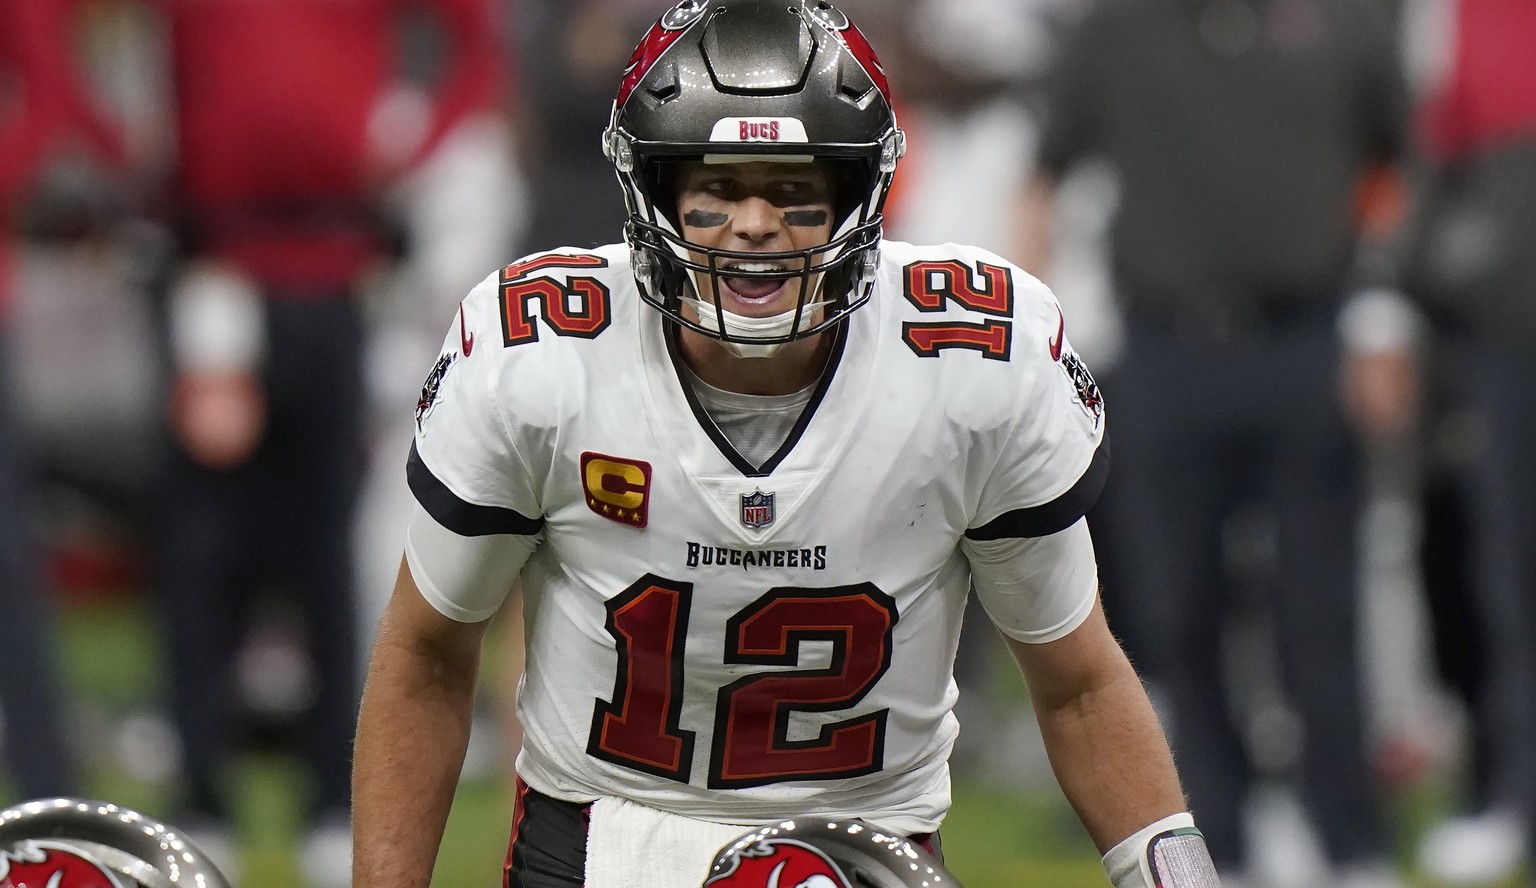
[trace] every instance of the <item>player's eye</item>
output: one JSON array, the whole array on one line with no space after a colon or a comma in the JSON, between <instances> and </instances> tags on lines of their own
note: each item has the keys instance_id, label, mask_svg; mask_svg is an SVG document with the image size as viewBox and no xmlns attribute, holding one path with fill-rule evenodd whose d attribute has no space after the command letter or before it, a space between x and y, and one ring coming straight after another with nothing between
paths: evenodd
<instances>
[{"instance_id":1,"label":"player's eye","mask_svg":"<svg viewBox=\"0 0 1536 888\"><path fill-rule=\"evenodd\" d=\"M699 190L708 195L719 199L733 201L742 199L745 195L745 187L737 180L726 178L705 180L699 185Z\"/></svg>"},{"instance_id":2,"label":"player's eye","mask_svg":"<svg viewBox=\"0 0 1536 888\"><path fill-rule=\"evenodd\" d=\"M795 180L783 180L773 184L770 190L773 201L791 205L801 205L817 202L824 198L821 187L816 182Z\"/></svg>"}]
</instances>

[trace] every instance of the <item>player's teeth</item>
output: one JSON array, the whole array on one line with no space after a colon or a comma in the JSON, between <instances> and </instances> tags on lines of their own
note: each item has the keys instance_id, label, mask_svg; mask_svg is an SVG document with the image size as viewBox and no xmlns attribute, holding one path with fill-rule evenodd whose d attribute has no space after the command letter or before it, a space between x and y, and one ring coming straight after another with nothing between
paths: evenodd
<instances>
[{"instance_id":1,"label":"player's teeth","mask_svg":"<svg viewBox=\"0 0 1536 888\"><path fill-rule=\"evenodd\" d=\"M782 265L769 263L741 263L727 266L727 271L762 272L776 272L785 270Z\"/></svg>"}]
</instances>

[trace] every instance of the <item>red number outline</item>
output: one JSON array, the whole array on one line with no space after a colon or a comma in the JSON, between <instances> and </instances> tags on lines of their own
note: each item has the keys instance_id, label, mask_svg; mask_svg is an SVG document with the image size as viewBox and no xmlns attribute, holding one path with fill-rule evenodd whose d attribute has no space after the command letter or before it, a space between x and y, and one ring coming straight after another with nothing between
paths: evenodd
<instances>
[{"instance_id":1,"label":"red number outline","mask_svg":"<svg viewBox=\"0 0 1536 888\"><path fill-rule=\"evenodd\" d=\"M928 358L939 357L944 348L961 348L979 351L987 359L1006 361L1011 359L1011 324L1006 321L990 321L983 324L971 324L958 322L936 323L904 322L903 327L903 340L918 356Z\"/></svg>"},{"instance_id":2,"label":"red number outline","mask_svg":"<svg viewBox=\"0 0 1536 888\"><path fill-rule=\"evenodd\" d=\"M974 270L957 259L913 262L903 269L904 297L922 313L943 312L951 299L968 309L1000 320L989 319L982 323L952 322L907 322L903 324L902 339L918 357L938 357L946 348L961 348L980 352L985 359L1004 361L1011 359L1012 329L1011 319L1015 310L1013 278L1009 267L979 262Z\"/></svg>"},{"instance_id":3,"label":"red number outline","mask_svg":"<svg viewBox=\"0 0 1536 888\"><path fill-rule=\"evenodd\" d=\"M576 255L545 255L508 266L502 270L499 281L501 287L500 310L504 346L508 347L538 341L538 329L531 310L531 303L537 300L541 304L540 316L559 336L593 339L611 324L610 290L597 279L591 276L543 277L521 280L531 273L550 268L586 268L607 267L607 260L593 254ZM573 310L570 303L574 299L578 307Z\"/></svg>"},{"instance_id":4,"label":"red number outline","mask_svg":"<svg viewBox=\"0 0 1536 888\"><path fill-rule=\"evenodd\" d=\"M832 659L828 668L765 672L740 679L719 690L709 776L710 788L739 788L792 780L839 779L877 772L882 768L888 708L823 726L816 737L797 741L788 739L792 712L827 712L854 707L890 668L894 627L898 617L894 599L869 583L823 589L778 587L741 610L727 624L725 663L796 667L803 642L821 640L832 642Z\"/></svg>"},{"instance_id":5,"label":"red number outline","mask_svg":"<svg viewBox=\"0 0 1536 888\"><path fill-rule=\"evenodd\" d=\"M533 272L549 268L599 268L608 266L607 260L602 257L591 254L546 254L517 262L505 267L500 274L501 284L508 284Z\"/></svg>"},{"instance_id":6,"label":"red number outline","mask_svg":"<svg viewBox=\"0 0 1536 888\"><path fill-rule=\"evenodd\" d=\"M806 641L830 641L834 650L828 668L761 671L718 689L708 783L711 788L736 788L796 780L838 779L876 772L882 768L888 708L823 726L817 737L795 741L787 739L793 712L826 712L849 708L862 701L890 667L897 610L894 599L870 583L822 589L777 587L738 611L727 623L724 663L772 666L798 666L801 646ZM616 641L617 667L611 700L596 699L586 752L615 765L686 783L690 778L696 732L680 729L685 669L684 648L693 585L648 574L607 603L606 629Z\"/></svg>"},{"instance_id":7,"label":"red number outline","mask_svg":"<svg viewBox=\"0 0 1536 888\"><path fill-rule=\"evenodd\" d=\"M943 312L947 300L953 299L971 310L999 317L1010 318L1014 315L1014 291L1011 269L979 261L973 276L972 268L959 261L951 259L943 261L922 261L909 264L904 270L904 296L922 312ZM936 289L932 280L936 275L942 282Z\"/></svg>"},{"instance_id":8,"label":"red number outline","mask_svg":"<svg viewBox=\"0 0 1536 888\"><path fill-rule=\"evenodd\" d=\"M618 657L612 702L597 699L589 735L587 754L611 763L685 783L689 781L696 733L680 729L682 704L686 631L692 596L692 584L672 581L648 574L606 603L608 615L604 626L615 640ZM660 636L660 651L648 643Z\"/></svg>"}]
</instances>

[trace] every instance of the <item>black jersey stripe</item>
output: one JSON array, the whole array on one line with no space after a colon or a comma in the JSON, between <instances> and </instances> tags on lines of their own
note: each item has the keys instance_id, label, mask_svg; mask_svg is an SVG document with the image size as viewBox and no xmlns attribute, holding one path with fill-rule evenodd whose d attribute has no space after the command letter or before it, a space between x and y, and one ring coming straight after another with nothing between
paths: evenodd
<instances>
[{"instance_id":1,"label":"black jersey stripe","mask_svg":"<svg viewBox=\"0 0 1536 888\"><path fill-rule=\"evenodd\" d=\"M1088 468L1069 490L1054 500L1040 505L1006 512L981 527L968 529L965 534L970 539L982 541L1009 538L1029 538L1046 536L1064 530L1083 517L1096 501L1104 486L1108 473L1110 461L1110 444L1106 433L1097 449Z\"/></svg>"},{"instance_id":2,"label":"black jersey stripe","mask_svg":"<svg viewBox=\"0 0 1536 888\"><path fill-rule=\"evenodd\" d=\"M407 476L408 484L416 499L439 524L458 535L467 537L504 534L533 535L541 531L545 523L543 517L531 518L509 508L472 504L461 499L436 477L421 459L413 440L407 463Z\"/></svg>"}]
</instances>

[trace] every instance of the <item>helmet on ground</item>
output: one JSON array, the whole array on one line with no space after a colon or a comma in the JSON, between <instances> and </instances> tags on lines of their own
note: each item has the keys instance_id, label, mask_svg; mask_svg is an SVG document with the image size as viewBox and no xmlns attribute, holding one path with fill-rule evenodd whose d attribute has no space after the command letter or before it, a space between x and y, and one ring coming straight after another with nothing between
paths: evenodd
<instances>
[{"instance_id":1,"label":"helmet on ground","mask_svg":"<svg viewBox=\"0 0 1536 888\"><path fill-rule=\"evenodd\" d=\"M831 820L808 817L784 821L747 833L720 850L704 883L705 888L961 888L960 883L932 855L907 838L881 830L861 820Z\"/></svg>"},{"instance_id":2,"label":"helmet on ground","mask_svg":"<svg viewBox=\"0 0 1536 888\"><path fill-rule=\"evenodd\" d=\"M104 802L64 798L32 800L0 811L0 888L227 888L229 883L207 856L177 830L131 809Z\"/></svg>"},{"instance_id":3,"label":"helmet on ground","mask_svg":"<svg viewBox=\"0 0 1536 888\"><path fill-rule=\"evenodd\" d=\"M885 74L867 40L842 12L825 0L683 0L660 17L636 49L624 74L604 139L604 151L616 168L628 210L626 236L642 298L679 323L730 343L782 343L830 328L868 300L873 285L885 198L906 140L895 120ZM834 207L830 242L810 249L771 253L748 253L709 248L685 239L676 214L678 172L684 161L710 163L766 161L825 164L831 179ZM779 325L730 325L718 297L719 272L732 262L751 262L756 271L732 270L732 275L774 279L801 278L800 302ZM699 293L692 318L684 314L690 275L714 282L714 294Z\"/></svg>"}]
</instances>

